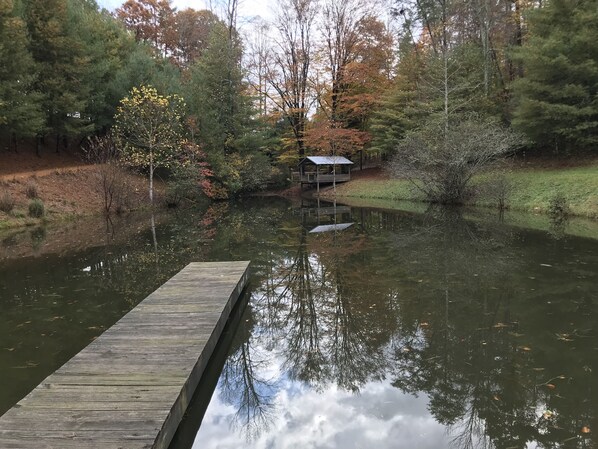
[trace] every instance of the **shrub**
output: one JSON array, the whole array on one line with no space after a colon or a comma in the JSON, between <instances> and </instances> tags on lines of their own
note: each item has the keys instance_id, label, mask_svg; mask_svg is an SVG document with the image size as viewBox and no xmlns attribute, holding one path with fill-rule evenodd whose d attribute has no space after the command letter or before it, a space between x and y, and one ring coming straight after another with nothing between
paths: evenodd
<instances>
[{"instance_id":1,"label":"shrub","mask_svg":"<svg viewBox=\"0 0 598 449\"><path fill-rule=\"evenodd\" d=\"M493 206L502 211L508 208L508 201L514 189L513 184L505 174L501 173L490 177L483 182L480 187L478 193L483 200L487 201L489 206Z\"/></svg>"},{"instance_id":2,"label":"shrub","mask_svg":"<svg viewBox=\"0 0 598 449\"><path fill-rule=\"evenodd\" d=\"M10 193L8 192L4 192L0 197L0 211L7 213L10 213L14 208L16 203L14 199Z\"/></svg>"},{"instance_id":3,"label":"shrub","mask_svg":"<svg viewBox=\"0 0 598 449\"><path fill-rule=\"evenodd\" d=\"M37 183L34 182L36 181L28 181L28 182L26 186L25 192L28 199L32 199L39 198L39 191Z\"/></svg>"},{"instance_id":4,"label":"shrub","mask_svg":"<svg viewBox=\"0 0 598 449\"><path fill-rule=\"evenodd\" d=\"M119 161L120 152L115 145L110 135L103 137L99 137L89 138L84 149L87 161L94 165L94 169L92 181L95 190L103 201L104 211L108 216L113 210L118 214L125 210L128 204L129 187L127 184L125 171Z\"/></svg>"},{"instance_id":5,"label":"shrub","mask_svg":"<svg viewBox=\"0 0 598 449\"><path fill-rule=\"evenodd\" d=\"M523 137L489 120L473 116L452 124L447 129L443 122L430 121L417 130L406 134L405 138L398 143L396 153L391 164L391 171L399 178L407 179L432 202L447 204L461 204L473 194L470 184L472 177L494 164L523 143Z\"/></svg>"},{"instance_id":6,"label":"shrub","mask_svg":"<svg viewBox=\"0 0 598 449\"><path fill-rule=\"evenodd\" d=\"M568 200L562 192L557 192L554 196L550 198L548 208L548 213L552 220L562 220L567 218L570 213L570 209L568 204Z\"/></svg>"},{"instance_id":7,"label":"shrub","mask_svg":"<svg viewBox=\"0 0 598 449\"><path fill-rule=\"evenodd\" d=\"M191 166L180 166L174 168L168 182L166 196L166 202L168 207L176 207L186 200L191 201L196 201L202 196L202 192L200 186L199 171L197 167Z\"/></svg>"},{"instance_id":8,"label":"shrub","mask_svg":"<svg viewBox=\"0 0 598 449\"><path fill-rule=\"evenodd\" d=\"M40 218L44 216L45 214L45 207L43 201L38 198L37 198L35 199L34 199L30 202L28 207L29 215L30 216L34 218Z\"/></svg>"}]
</instances>

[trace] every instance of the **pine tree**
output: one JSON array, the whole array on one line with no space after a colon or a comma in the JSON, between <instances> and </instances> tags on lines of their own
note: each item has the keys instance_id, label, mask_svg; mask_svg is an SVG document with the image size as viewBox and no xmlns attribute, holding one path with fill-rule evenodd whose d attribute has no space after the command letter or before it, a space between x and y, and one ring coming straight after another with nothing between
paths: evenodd
<instances>
[{"instance_id":1,"label":"pine tree","mask_svg":"<svg viewBox=\"0 0 598 449\"><path fill-rule=\"evenodd\" d=\"M40 107L41 95L33 89L37 78L37 68L33 59L28 50L28 40L26 24L18 14L21 5L17 1L9 0L0 0L0 126L4 134L10 135L12 143L16 145L16 138L34 136L43 126L43 117Z\"/></svg>"},{"instance_id":2,"label":"pine tree","mask_svg":"<svg viewBox=\"0 0 598 449\"><path fill-rule=\"evenodd\" d=\"M553 0L545 7L530 14L530 37L517 56L523 64L525 76L516 82L514 88L516 103L513 125L528 135L538 146L567 151L595 148L598 143L598 2L594 0Z\"/></svg>"},{"instance_id":3,"label":"pine tree","mask_svg":"<svg viewBox=\"0 0 598 449\"><path fill-rule=\"evenodd\" d=\"M84 82L90 59L85 55L84 44L71 29L77 4L74 0L28 0L26 10L28 27L31 38L31 52L39 67L40 75L36 84L37 90L43 93L42 107L46 117L46 132L52 131L56 136L58 149L59 137L84 133L92 128L88 117L84 116L90 89Z\"/></svg>"},{"instance_id":4,"label":"pine tree","mask_svg":"<svg viewBox=\"0 0 598 449\"><path fill-rule=\"evenodd\" d=\"M199 138L207 153L215 172L230 193L234 193L244 188L238 165L243 165L239 158L252 150L241 143L248 143L245 138L252 113L250 99L245 93L245 88L241 66L241 45L236 36L230 36L225 24L215 25L211 33L210 43L198 61L192 68L187 97L191 114L196 120Z\"/></svg>"}]
</instances>

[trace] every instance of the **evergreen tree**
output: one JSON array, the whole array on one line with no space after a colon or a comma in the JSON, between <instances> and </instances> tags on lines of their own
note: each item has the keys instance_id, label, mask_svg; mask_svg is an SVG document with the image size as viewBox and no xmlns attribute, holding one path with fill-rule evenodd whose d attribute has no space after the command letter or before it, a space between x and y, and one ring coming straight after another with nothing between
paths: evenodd
<instances>
[{"instance_id":1,"label":"evergreen tree","mask_svg":"<svg viewBox=\"0 0 598 449\"><path fill-rule=\"evenodd\" d=\"M69 31L82 45L82 51L87 62L84 72L83 83L88 94L86 103L85 116L89 118L95 129L104 131L111 125L118 103L130 89L133 84L127 86L116 96L109 95L120 67L125 64L131 46L136 45L121 24L105 11L100 12L94 1L79 1L71 3L71 13L69 19Z\"/></svg>"},{"instance_id":2,"label":"evergreen tree","mask_svg":"<svg viewBox=\"0 0 598 449\"><path fill-rule=\"evenodd\" d=\"M31 41L31 52L39 67L40 75L36 84L37 90L43 93L42 108L46 116L46 131L55 133L58 145L59 137L84 133L92 128L88 117L84 116L90 89L84 82L89 64L89 58L85 53L84 45L69 26L73 25L76 4L75 0L28 0L26 7L26 15Z\"/></svg>"},{"instance_id":3,"label":"evergreen tree","mask_svg":"<svg viewBox=\"0 0 598 449\"><path fill-rule=\"evenodd\" d=\"M26 24L18 14L21 6L18 0L0 0L0 127L4 134L9 134L14 145L16 145L16 138L35 135L43 126L44 121L39 104L41 95L33 89L37 74L35 62L28 50L28 40Z\"/></svg>"},{"instance_id":4,"label":"evergreen tree","mask_svg":"<svg viewBox=\"0 0 598 449\"><path fill-rule=\"evenodd\" d=\"M230 36L226 26L222 22L213 28L208 46L199 60L192 68L187 97L191 115L195 118L201 143L204 147L217 176L229 193L236 193L244 187L240 168L244 165L243 156L255 149L255 140L245 138L250 126L252 113L250 99L245 93L242 70L240 65L242 52L241 45L236 36Z\"/></svg>"},{"instance_id":5,"label":"evergreen tree","mask_svg":"<svg viewBox=\"0 0 598 449\"><path fill-rule=\"evenodd\" d=\"M530 14L530 37L517 56L524 65L525 77L516 82L514 88L516 103L513 125L528 135L537 145L558 150L579 150L593 148L598 144L598 2L594 0L552 0L547 6Z\"/></svg>"}]
</instances>

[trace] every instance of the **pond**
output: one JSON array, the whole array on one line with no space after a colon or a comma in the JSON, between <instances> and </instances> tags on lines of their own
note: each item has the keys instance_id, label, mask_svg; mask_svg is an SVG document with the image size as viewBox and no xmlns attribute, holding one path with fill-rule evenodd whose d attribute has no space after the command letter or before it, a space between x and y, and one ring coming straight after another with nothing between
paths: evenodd
<instances>
[{"instance_id":1,"label":"pond","mask_svg":"<svg viewBox=\"0 0 598 449\"><path fill-rule=\"evenodd\" d=\"M507 226L497 221L465 219L455 211L439 210L423 214L328 205L319 209L270 197L156 218L155 239L146 216L106 229L80 223L63 230L28 230L0 241L0 414L182 267L192 260L252 260L252 273L245 301L212 369L213 384L198 392L194 407L200 411L187 417L187 434L178 436L172 448L219 448L448 448L491 447L496 448L595 447L598 417L598 240Z\"/></svg>"}]
</instances>

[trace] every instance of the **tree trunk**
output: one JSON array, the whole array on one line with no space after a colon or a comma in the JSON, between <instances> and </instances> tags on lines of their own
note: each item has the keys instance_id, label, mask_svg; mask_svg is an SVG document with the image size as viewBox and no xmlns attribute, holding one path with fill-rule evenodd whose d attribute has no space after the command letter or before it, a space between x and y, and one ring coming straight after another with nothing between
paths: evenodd
<instances>
[{"instance_id":1,"label":"tree trunk","mask_svg":"<svg viewBox=\"0 0 598 449\"><path fill-rule=\"evenodd\" d=\"M12 148L14 152L14 153L18 153L17 141L17 137L15 132L14 131L11 135L11 138Z\"/></svg>"},{"instance_id":2,"label":"tree trunk","mask_svg":"<svg viewBox=\"0 0 598 449\"><path fill-rule=\"evenodd\" d=\"M154 203L154 162L150 160L150 203L153 207Z\"/></svg>"}]
</instances>

